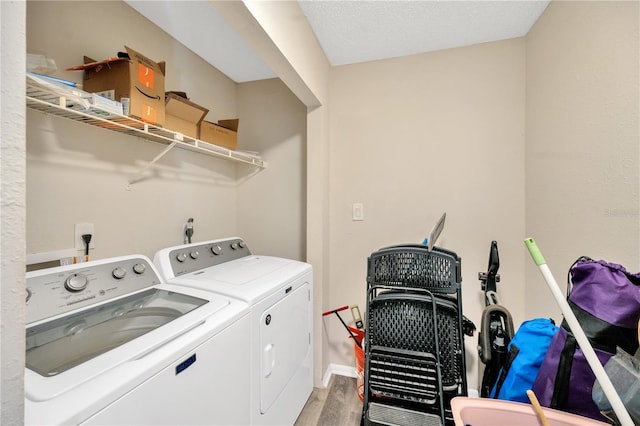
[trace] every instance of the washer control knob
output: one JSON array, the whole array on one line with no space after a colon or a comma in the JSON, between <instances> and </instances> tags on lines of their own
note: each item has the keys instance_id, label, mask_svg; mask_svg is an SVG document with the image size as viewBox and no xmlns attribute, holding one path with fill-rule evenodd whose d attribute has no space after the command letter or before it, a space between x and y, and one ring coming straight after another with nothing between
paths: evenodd
<instances>
[{"instance_id":1,"label":"washer control knob","mask_svg":"<svg viewBox=\"0 0 640 426\"><path fill-rule=\"evenodd\" d=\"M32 292L30 288L26 288L26 300L24 301L28 302L32 296Z\"/></svg>"},{"instance_id":2,"label":"washer control knob","mask_svg":"<svg viewBox=\"0 0 640 426\"><path fill-rule=\"evenodd\" d=\"M142 263L137 263L133 265L133 270L135 273L140 275L144 273L146 269L146 266Z\"/></svg>"},{"instance_id":3,"label":"washer control knob","mask_svg":"<svg viewBox=\"0 0 640 426\"><path fill-rule=\"evenodd\" d=\"M185 253L179 253L176 257L176 259L180 262L184 262L186 260L187 256Z\"/></svg>"},{"instance_id":4,"label":"washer control knob","mask_svg":"<svg viewBox=\"0 0 640 426\"><path fill-rule=\"evenodd\" d=\"M118 280L123 279L126 275L127 271L124 268L120 267L115 267L117 268L113 269L112 274L113 278L117 279Z\"/></svg>"},{"instance_id":5,"label":"washer control knob","mask_svg":"<svg viewBox=\"0 0 640 426\"><path fill-rule=\"evenodd\" d=\"M65 280L64 285L67 290L72 292L76 292L81 291L85 289L88 283L88 279L85 275L80 273L76 273L71 275Z\"/></svg>"},{"instance_id":6,"label":"washer control knob","mask_svg":"<svg viewBox=\"0 0 640 426\"><path fill-rule=\"evenodd\" d=\"M215 255L219 255L222 253L222 249L220 245L216 244L211 247L211 252Z\"/></svg>"},{"instance_id":7,"label":"washer control knob","mask_svg":"<svg viewBox=\"0 0 640 426\"><path fill-rule=\"evenodd\" d=\"M239 247L238 243L236 242L235 242L231 244L231 249L233 250L237 250Z\"/></svg>"},{"instance_id":8,"label":"washer control knob","mask_svg":"<svg viewBox=\"0 0 640 426\"><path fill-rule=\"evenodd\" d=\"M246 248L246 245L244 241L239 241L238 244L239 247L243 249Z\"/></svg>"},{"instance_id":9,"label":"washer control knob","mask_svg":"<svg viewBox=\"0 0 640 426\"><path fill-rule=\"evenodd\" d=\"M199 257L199 252L196 250L192 250L190 253L190 257L195 260L196 259Z\"/></svg>"}]
</instances>

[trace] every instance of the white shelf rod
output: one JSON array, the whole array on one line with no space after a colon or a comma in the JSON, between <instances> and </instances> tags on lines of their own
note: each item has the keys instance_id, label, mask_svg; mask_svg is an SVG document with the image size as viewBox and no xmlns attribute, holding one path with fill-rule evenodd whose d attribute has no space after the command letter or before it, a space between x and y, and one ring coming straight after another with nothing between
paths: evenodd
<instances>
[{"instance_id":1,"label":"white shelf rod","mask_svg":"<svg viewBox=\"0 0 640 426\"><path fill-rule=\"evenodd\" d=\"M139 175L143 173L151 165L157 161L176 144L183 149L188 149L205 154L225 158L259 167L263 169L267 166L265 161L250 155L244 155L238 152L195 139L188 143L177 139L178 134L169 130L152 126L147 123L138 121L130 117L113 114L119 119L124 119L125 123L67 107L67 97L58 93L54 93L46 89L34 88L38 91L27 94L27 100L41 105L47 109L34 108L43 112L57 113L49 109L57 111L60 116L73 119L82 117L87 124L98 123L103 123L107 125L96 124L99 128L104 128L158 142L172 144L164 152L150 163ZM139 123L142 128L137 128L127 124L135 122ZM138 175L131 183L141 180ZM57 97L57 103L53 99Z\"/></svg>"},{"instance_id":2,"label":"white shelf rod","mask_svg":"<svg viewBox=\"0 0 640 426\"><path fill-rule=\"evenodd\" d=\"M142 179L143 174L152 166L171 150L179 142L175 141L170 144L160 153L143 168L137 173L135 177L128 182L128 186L138 182Z\"/></svg>"}]
</instances>

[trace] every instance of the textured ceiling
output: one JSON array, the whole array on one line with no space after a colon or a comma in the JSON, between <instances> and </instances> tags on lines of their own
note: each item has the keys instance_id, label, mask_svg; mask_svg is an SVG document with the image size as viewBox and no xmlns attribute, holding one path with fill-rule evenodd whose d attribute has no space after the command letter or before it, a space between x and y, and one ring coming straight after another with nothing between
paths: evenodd
<instances>
[{"instance_id":1,"label":"textured ceiling","mask_svg":"<svg viewBox=\"0 0 640 426\"><path fill-rule=\"evenodd\" d=\"M415 0L411 1L389 0L366 1L322 0L300 0L298 1L330 63L335 66L403 56L525 36L548 5L548 0L503 0L499 1L479 0ZM276 77L274 73L256 56L252 50L218 14L208 1L124 1L237 83Z\"/></svg>"},{"instance_id":2,"label":"textured ceiling","mask_svg":"<svg viewBox=\"0 0 640 426\"><path fill-rule=\"evenodd\" d=\"M299 2L331 65L343 65L415 54L525 36L547 6L548 1L352 1L335 1L305 0Z\"/></svg>"}]
</instances>

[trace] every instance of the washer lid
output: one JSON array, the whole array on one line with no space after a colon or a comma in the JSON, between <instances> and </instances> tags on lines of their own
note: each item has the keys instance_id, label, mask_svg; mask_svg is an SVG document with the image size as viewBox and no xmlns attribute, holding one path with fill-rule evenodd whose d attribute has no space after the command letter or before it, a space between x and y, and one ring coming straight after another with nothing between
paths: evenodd
<instances>
[{"instance_id":1,"label":"washer lid","mask_svg":"<svg viewBox=\"0 0 640 426\"><path fill-rule=\"evenodd\" d=\"M40 402L62 398L67 401L78 398L96 401L118 395L125 383L132 388L167 366L167 360L176 359L224 330L232 323L249 314L249 307L246 303L213 293L166 284L161 284L115 300L93 305L87 308L29 325L27 332L39 339L37 344L30 343L27 347L35 353L28 356L29 367L25 369L25 397L27 401ZM77 349L55 343L50 334L66 335L67 341L78 339L81 343ZM42 354L36 354L38 344L60 351L54 362L44 359L49 352L42 349ZM128 306L143 303L126 315L117 309L124 307L122 300L129 300ZM88 321L85 329L74 335L76 319ZM45 376L32 369L36 367L39 371L59 374ZM127 341L118 341L119 336L129 337L130 333L134 336ZM108 316L110 320L94 320L103 315ZM115 339L111 339L110 333L116 334ZM58 370L61 366L67 369L62 372ZM74 364L67 367L66 363Z\"/></svg>"},{"instance_id":2,"label":"washer lid","mask_svg":"<svg viewBox=\"0 0 640 426\"><path fill-rule=\"evenodd\" d=\"M269 275L290 264L291 260L281 258L262 256L248 256L237 260L216 266L205 271L203 275L209 278L213 277L216 281L236 286L245 285L259 279L263 279Z\"/></svg>"},{"instance_id":3,"label":"washer lid","mask_svg":"<svg viewBox=\"0 0 640 426\"><path fill-rule=\"evenodd\" d=\"M295 279L311 271L311 265L306 263L284 258L251 255L232 261L198 271L180 276L169 281L172 283L202 289L237 298L250 303L254 303L274 293Z\"/></svg>"},{"instance_id":4,"label":"washer lid","mask_svg":"<svg viewBox=\"0 0 640 426\"><path fill-rule=\"evenodd\" d=\"M117 300L96 306L71 315L65 316L27 328L26 333L26 367L42 376L49 377L54 376L111 350L164 325L205 304L210 301L183 294L153 288ZM219 305L216 310L227 304L222 300L215 300L210 303Z\"/></svg>"}]
</instances>

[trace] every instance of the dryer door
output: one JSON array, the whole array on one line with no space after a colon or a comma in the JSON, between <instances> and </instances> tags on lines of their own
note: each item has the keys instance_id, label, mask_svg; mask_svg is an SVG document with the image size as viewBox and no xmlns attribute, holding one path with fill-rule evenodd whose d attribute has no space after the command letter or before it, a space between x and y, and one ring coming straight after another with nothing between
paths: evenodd
<instances>
[{"instance_id":1,"label":"dryer door","mask_svg":"<svg viewBox=\"0 0 640 426\"><path fill-rule=\"evenodd\" d=\"M309 293L309 284L305 283L282 298L264 311L261 316L260 335L261 360L260 383L260 413L266 413L282 391L301 366L311 348L310 335L311 330L310 315L311 304Z\"/></svg>"}]
</instances>

